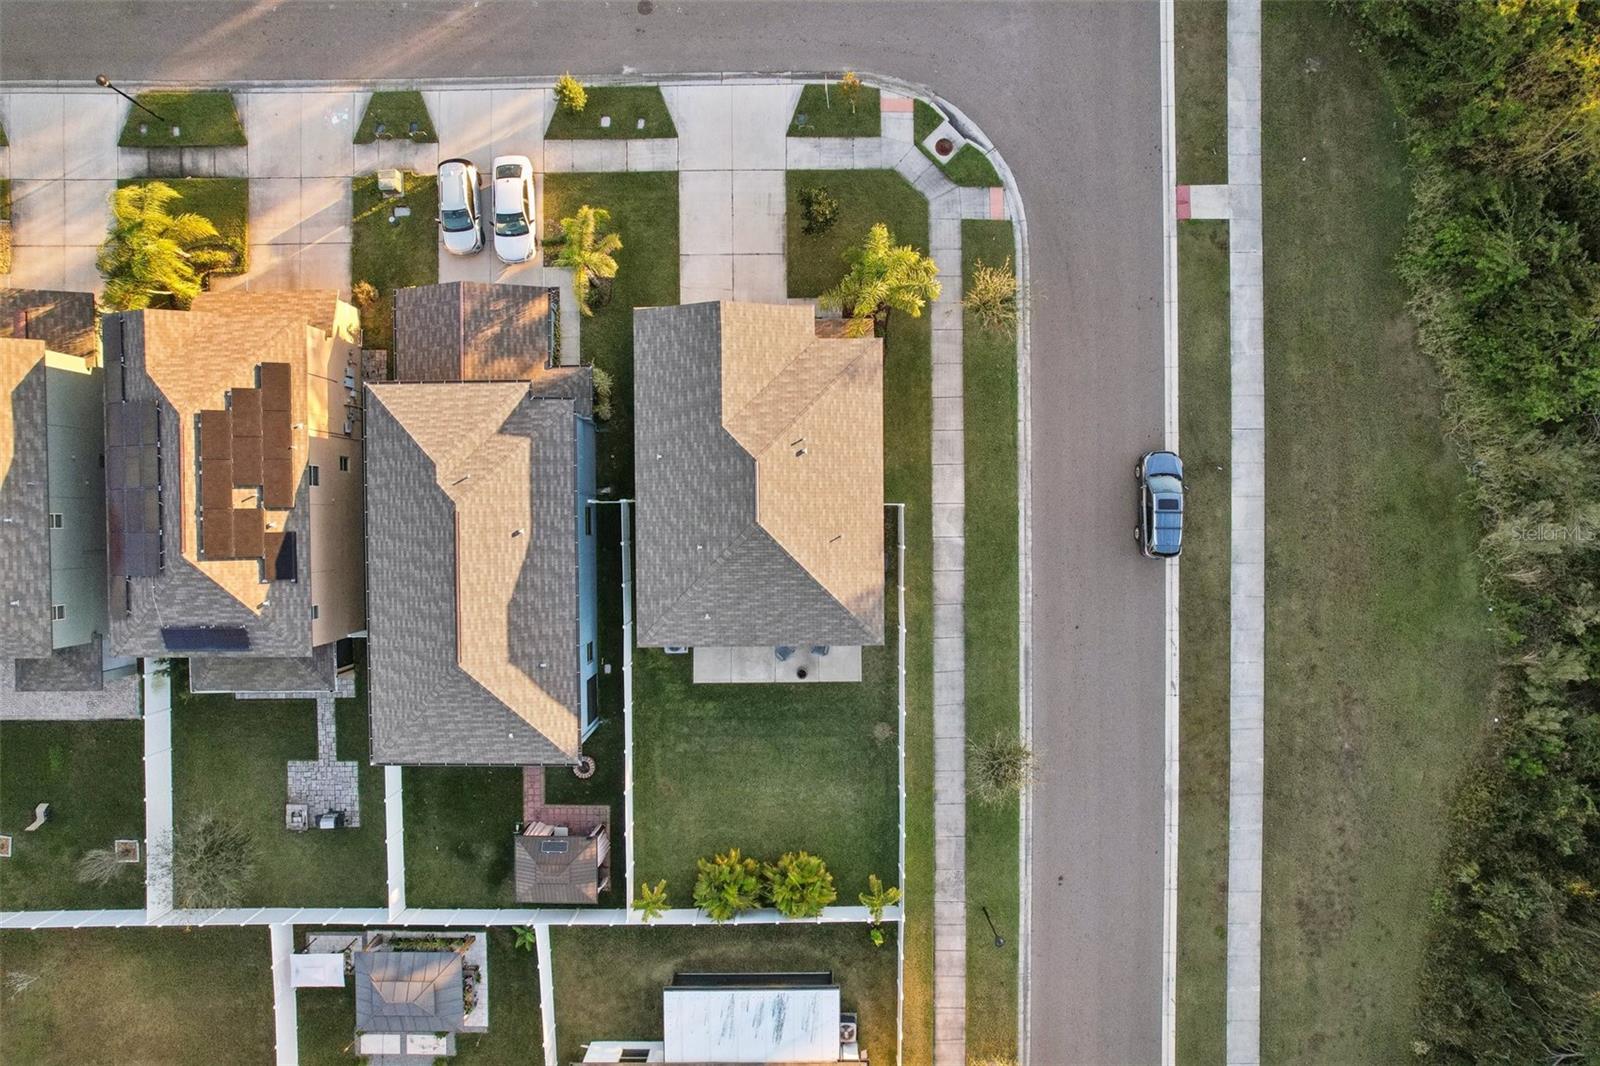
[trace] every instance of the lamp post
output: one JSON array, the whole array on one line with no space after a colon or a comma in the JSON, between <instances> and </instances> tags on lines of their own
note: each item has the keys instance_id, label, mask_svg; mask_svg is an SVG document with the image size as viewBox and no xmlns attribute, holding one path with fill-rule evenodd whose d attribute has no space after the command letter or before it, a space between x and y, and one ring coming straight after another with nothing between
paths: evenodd
<instances>
[{"instance_id":1,"label":"lamp post","mask_svg":"<svg viewBox=\"0 0 1600 1066\"><path fill-rule=\"evenodd\" d=\"M1003 948L1006 942L1003 936L999 934L988 911L986 906L981 906L980 909L984 916L990 928L994 938L994 946L997 948Z\"/></svg>"},{"instance_id":2,"label":"lamp post","mask_svg":"<svg viewBox=\"0 0 1600 1066\"><path fill-rule=\"evenodd\" d=\"M96 84L101 87L110 89L122 96L134 105L164 124L170 124L167 120L113 84L105 74L98 74L95 79Z\"/></svg>"}]
</instances>

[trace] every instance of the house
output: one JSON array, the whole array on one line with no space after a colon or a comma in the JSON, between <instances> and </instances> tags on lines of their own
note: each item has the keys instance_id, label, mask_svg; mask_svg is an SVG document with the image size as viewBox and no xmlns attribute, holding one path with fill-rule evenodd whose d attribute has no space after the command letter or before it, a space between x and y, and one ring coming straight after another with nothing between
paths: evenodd
<instances>
[{"instance_id":1,"label":"house","mask_svg":"<svg viewBox=\"0 0 1600 1066\"><path fill-rule=\"evenodd\" d=\"M655 1063L802 1063L811 1064L865 1061L859 1050L857 1015L841 1010L840 989L828 972L808 973L679 973L662 993L662 1040L595 1041L586 1046L584 1063L650 1062Z\"/></svg>"},{"instance_id":2,"label":"house","mask_svg":"<svg viewBox=\"0 0 1600 1066\"><path fill-rule=\"evenodd\" d=\"M696 680L746 680L729 663L768 663L766 680L804 680L807 662L834 652L853 652L859 678L859 648L884 640L884 571L882 345L874 338L818 337L811 306L714 302L634 311L634 363L639 645L669 648L694 647Z\"/></svg>"},{"instance_id":3,"label":"house","mask_svg":"<svg viewBox=\"0 0 1600 1066\"><path fill-rule=\"evenodd\" d=\"M108 372L105 405L110 639L114 650L131 656L188 655L193 690L332 692L348 637L364 629L361 491L363 440L359 318L334 292L232 292L202 293L189 311L146 310L107 315L101 324Z\"/></svg>"},{"instance_id":4,"label":"house","mask_svg":"<svg viewBox=\"0 0 1600 1066\"><path fill-rule=\"evenodd\" d=\"M527 324L550 307L541 296L498 292L519 287L458 284L397 293L396 353L399 381L368 386L366 482L370 708L374 763L514 765L576 764L582 739L598 722L593 506L595 450L591 371L582 367L546 367L546 350L509 351L503 325L470 309L480 299ZM439 359L428 354L435 344L448 349Z\"/></svg>"},{"instance_id":5,"label":"house","mask_svg":"<svg viewBox=\"0 0 1600 1066\"><path fill-rule=\"evenodd\" d=\"M104 484L101 415L103 380L92 293L0 289L0 718L41 719L137 717L139 709L135 660L110 654L103 641L106 633Z\"/></svg>"}]
</instances>

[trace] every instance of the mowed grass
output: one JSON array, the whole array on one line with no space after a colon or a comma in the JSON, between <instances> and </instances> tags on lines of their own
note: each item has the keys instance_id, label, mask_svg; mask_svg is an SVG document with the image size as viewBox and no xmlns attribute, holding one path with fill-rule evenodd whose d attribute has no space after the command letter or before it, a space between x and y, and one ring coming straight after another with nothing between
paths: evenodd
<instances>
[{"instance_id":1,"label":"mowed grass","mask_svg":"<svg viewBox=\"0 0 1600 1066\"><path fill-rule=\"evenodd\" d=\"M1174 11L1177 177L1179 183L1206 184L1227 183L1227 6L1222 0L1179 0Z\"/></svg>"},{"instance_id":2,"label":"mowed grass","mask_svg":"<svg viewBox=\"0 0 1600 1066\"><path fill-rule=\"evenodd\" d=\"M415 90L374 92L367 104L360 124L354 136L354 144L372 143L378 139L406 139L415 143L430 143L438 141L423 95ZM377 128L379 123L385 127L381 135ZM410 127L414 124L418 127L414 132Z\"/></svg>"},{"instance_id":3,"label":"mowed grass","mask_svg":"<svg viewBox=\"0 0 1600 1066\"><path fill-rule=\"evenodd\" d=\"M1452 784L1478 737L1495 661L1472 553L1476 531L1463 471L1440 426L1440 394L1430 366L1417 349L1393 261L1409 207L1401 127L1380 86L1377 68L1352 47L1353 24L1320 4L1268 4L1264 13L1264 166L1267 434L1266 776L1263 965L1263 1060L1275 1062L1397 1062L1409 1059L1420 962Z\"/></svg>"},{"instance_id":4,"label":"mowed grass","mask_svg":"<svg viewBox=\"0 0 1600 1066\"><path fill-rule=\"evenodd\" d=\"M919 150L942 171L946 178L958 186L973 187L994 187L1002 184L997 172L985 154L972 144L965 144L947 160L941 160L923 145L923 141L941 124L942 118L931 105L919 99L914 103L914 137Z\"/></svg>"},{"instance_id":5,"label":"mowed grass","mask_svg":"<svg viewBox=\"0 0 1600 1066\"><path fill-rule=\"evenodd\" d=\"M803 87L787 136L804 137L878 137L881 132L880 91L876 88L864 86L860 89L853 109L840 92L837 82L829 85L809 84Z\"/></svg>"},{"instance_id":6,"label":"mowed grass","mask_svg":"<svg viewBox=\"0 0 1600 1066\"><path fill-rule=\"evenodd\" d=\"M341 988L307 987L296 989L297 1029L300 1066L347 1066L359 1060L354 1054L355 1034L355 992L349 985Z\"/></svg>"},{"instance_id":7,"label":"mowed grass","mask_svg":"<svg viewBox=\"0 0 1600 1066\"><path fill-rule=\"evenodd\" d=\"M68 722L0 722L0 832L12 837L12 855L0 862L0 910L140 908L144 900L144 862L119 867L119 876L105 888L78 883L74 871L79 860L89 849L112 849L115 839L144 839L143 730L140 721ZM50 820L35 832L25 832L40 802L50 803Z\"/></svg>"},{"instance_id":8,"label":"mowed grass","mask_svg":"<svg viewBox=\"0 0 1600 1066\"><path fill-rule=\"evenodd\" d=\"M517 767L407 767L403 771L407 904L416 907L515 907L512 875L514 830L522 811L522 770Z\"/></svg>"},{"instance_id":9,"label":"mowed grass","mask_svg":"<svg viewBox=\"0 0 1600 1066\"><path fill-rule=\"evenodd\" d=\"M1225 1037L1227 840L1229 771L1230 481L1229 271L1226 222L1190 220L1179 227L1179 278L1180 436L1185 462L1187 531L1180 586L1180 732L1177 951L1177 1048L1179 1063L1208 1064L1224 1061Z\"/></svg>"},{"instance_id":10,"label":"mowed grass","mask_svg":"<svg viewBox=\"0 0 1600 1066\"><path fill-rule=\"evenodd\" d=\"M906 847L905 904L904 1061L914 1063L932 1061L933 875L932 599L931 446L932 407L930 318L892 314L885 343L884 489L886 502L904 504L906 612ZM928 202L909 183L892 171L790 171L787 177L787 264L789 297L814 297L844 276L843 250L861 242L874 222L885 221L899 240L928 252ZM798 189L816 185L827 187L840 202L839 220L827 233L810 237L800 231Z\"/></svg>"},{"instance_id":11,"label":"mowed grass","mask_svg":"<svg viewBox=\"0 0 1600 1066\"><path fill-rule=\"evenodd\" d=\"M192 695L178 701L173 712L173 776L175 829L179 832L196 816L210 812L249 829L257 851L254 876L238 906L381 906L387 898L383 769L369 765L369 727L364 698L336 701L337 757L358 763L361 826L330 831L291 832L284 827L288 761L317 759L316 709L313 701L236 700L225 694Z\"/></svg>"},{"instance_id":12,"label":"mowed grass","mask_svg":"<svg viewBox=\"0 0 1600 1066\"><path fill-rule=\"evenodd\" d=\"M456 1057L446 1061L463 1066L501 1066L514 1063L520 1066L544 1066L543 1037L539 989L539 975L535 951L516 949L514 929L502 926L489 929L487 975L489 994L489 1031L485 1033L458 1034Z\"/></svg>"},{"instance_id":13,"label":"mowed grass","mask_svg":"<svg viewBox=\"0 0 1600 1066\"><path fill-rule=\"evenodd\" d=\"M245 274L249 266L248 253L248 178L143 178L118 180L118 187L138 186L158 180L173 188L181 197L169 207L173 214L193 213L210 220L219 233L219 244L232 250L235 265L210 272L221 275Z\"/></svg>"},{"instance_id":14,"label":"mowed grass","mask_svg":"<svg viewBox=\"0 0 1600 1066\"><path fill-rule=\"evenodd\" d=\"M972 313L963 312L963 389L965 434L966 642L966 729L970 741L998 737L1014 740L1019 735L1019 652L1017 342L1012 332L985 328ZM1001 804L986 804L971 796L967 803L966 868L968 907L967 1002L983 1006L967 1015L967 1048L973 1058L1016 1056L1017 989L1019 897L1019 802L1014 798ZM963 220L961 228L964 285L969 285L978 263L997 268L1014 257L1013 225L1009 221ZM1007 944L998 949L980 907L985 905Z\"/></svg>"},{"instance_id":15,"label":"mowed grass","mask_svg":"<svg viewBox=\"0 0 1600 1066\"><path fill-rule=\"evenodd\" d=\"M437 283L438 279L438 242L437 231L438 197L436 176L403 172L404 196L389 201L380 194L376 174L358 175L352 179L351 275L353 287L367 281L377 290L377 301L360 306L364 346L393 351L393 294L396 289ZM390 222L391 208L398 206L410 207L411 216Z\"/></svg>"},{"instance_id":16,"label":"mowed grass","mask_svg":"<svg viewBox=\"0 0 1600 1066\"><path fill-rule=\"evenodd\" d=\"M586 107L580 112L573 112L557 106L545 131L546 139L609 139L674 138L677 132L659 86L588 86ZM610 117L610 126L600 126L602 116Z\"/></svg>"},{"instance_id":17,"label":"mowed grass","mask_svg":"<svg viewBox=\"0 0 1600 1066\"><path fill-rule=\"evenodd\" d=\"M244 928L0 931L0 978L7 990L0 998L1 1060L27 1066L210 1066L222 1063L267 1063L274 1054L273 996L268 932L260 927ZM23 992L14 991L16 982L31 980Z\"/></svg>"},{"instance_id":18,"label":"mowed grass","mask_svg":"<svg viewBox=\"0 0 1600 1066\"><path fill-rule=\"evenodd\" d=\"M561 1063L580 1062L583 1045L596 1040L662 1040L662 991L678 972L830 971L841 990L841 1010L857 1012L863 1057L875 1063L895 1063L896 926L885 924L885 946L873 947L861 925L820 925L807 923L788 926L765 925L633 928L555 927L551 931L557 1038ZM496 1011L491 975L491 1017Z\"/></svg>"},{"instance_id":19,"label":"mowed grass","mask_svg":"<svg viewBox=\"0 0 1600 1066\"><path fill-rule=\"evenodd\" d=\"M153 91L136 94L135 100L161 117L156 118L139 106L129 105L127 117L118 142L121 148L145 148L221 146L242 146L247 142L231 92L209 91ZM181 133L174 138L171 130L176 125ZM141 134L140 125L147 127Z\"/></svg>"}]
</instances>

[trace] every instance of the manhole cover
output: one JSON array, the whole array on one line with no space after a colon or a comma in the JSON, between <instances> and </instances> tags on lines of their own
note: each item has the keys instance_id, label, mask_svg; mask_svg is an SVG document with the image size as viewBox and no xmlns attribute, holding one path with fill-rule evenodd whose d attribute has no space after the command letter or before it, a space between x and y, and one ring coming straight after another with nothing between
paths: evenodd
<instances>
[{"instance_id":1,"label":"manhole cover","mask_svg":"<svg viewBox=\"0 0 1600 1066\"><path fill-rule=\"evenodd\" d=\"M942 156L946 156L950 155L954 147L953 142L948 138L940 138L935 145L935 150L938 155Z\"/></svg>"},{"instance_id":2,"label":"manhole cover","mask_svg":"<svg viewBox=\"0 0 1600 1066\"><path fill-rule=\"evenodd\" d=\"M653 0L639 0L637 7L639 14L644 15L649 15L653 12L654 6Z\"/></svg>"}]
</instances>

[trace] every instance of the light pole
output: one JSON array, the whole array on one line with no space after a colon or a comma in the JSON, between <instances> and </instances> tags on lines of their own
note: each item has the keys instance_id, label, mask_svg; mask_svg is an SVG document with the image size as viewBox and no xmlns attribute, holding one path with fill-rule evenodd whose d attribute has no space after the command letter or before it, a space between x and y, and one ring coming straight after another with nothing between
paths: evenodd
<instances>
[{"instance_id":1,"label":"light pole","mask_svg":"<svg viewBox=\"0 0 1600 1066\"><path fill-rule=\"evenodd\" d=\"M986 906L981 906L980 909L984 916L989 926L994 937L994 946L997 948L1003 948L1006 942L1003 936L999 934L988 911Z\"/></svg>"},{"instance_id":2,"label":"light pole","mask_svg":"<svg viewBox=\"0 0 1600 1066\"><path fill-rule=\"evenodd\" d=\"M105 74L98 74L95 79L96 84L104 88L109 88L116 92L134 105L152 116L164 124L170 124L167 120L113 84Z\"/></svg>"}]
</instances>

